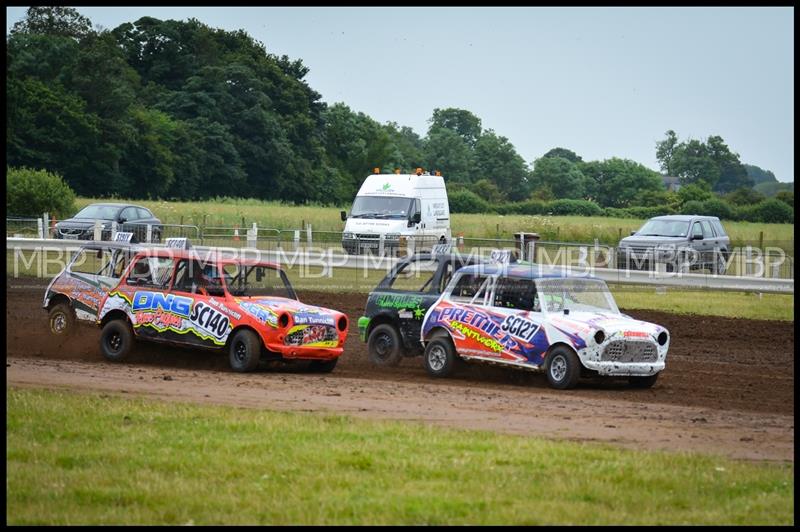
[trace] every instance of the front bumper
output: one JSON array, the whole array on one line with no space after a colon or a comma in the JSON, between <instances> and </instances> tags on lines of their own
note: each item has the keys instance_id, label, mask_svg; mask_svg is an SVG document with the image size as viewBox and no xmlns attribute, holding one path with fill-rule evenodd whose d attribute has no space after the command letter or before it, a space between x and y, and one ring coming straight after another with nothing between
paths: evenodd
<instances>
[{"instance_id":1,"label":"front bumper","mask_svg":"<svg viewBox=\"0 0 800 532\"><path fill-rule=\"evenodd\" d=\"M639 363L626 363L606 361L583 361L583 365L588 369L596 371L601 375L606 376L650 376L665 369L665 362Z\"/></svg>"},{"instance_id":2,"label":"front bumper","mask_svg":"<svg viewBox=\"0 0 800 532\"><path fill-rule=\"evenodd\" d=\"M267 344L267 349L273 352L278 353L285 359L298 360L331 360L339 357L343 352L344 339L339 342L339 347L309 347L281 344Z\"/></svg>"},{"instance_id":3,"label":"front bumper","mask_svg":"<svg viewBox=\"0 0 800 532\"><path fill-rule=\"evenodd\" d=\"M380 240L377 236L373 238L361 238L357 237L351 238L342 238L342 248L349 254L363 254L368 253L377 254L380 250ZM384 239L383 247L385 252L389 252L397 250L400 246L400 240L396 239Z\"/></svg>"}]
</instances>

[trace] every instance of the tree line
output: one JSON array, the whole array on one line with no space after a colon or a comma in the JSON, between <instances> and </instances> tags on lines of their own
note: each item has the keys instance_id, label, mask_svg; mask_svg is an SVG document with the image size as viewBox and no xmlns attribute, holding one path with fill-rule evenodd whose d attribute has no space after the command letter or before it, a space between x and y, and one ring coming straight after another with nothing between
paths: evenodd
<instances>
[{"instance_id":1,"label":"tree line","mask_svg":"<svg viewBox=\"0 0 800 532\"><path fill-rule=\"evenodd\" d=\"M245 32L214 29L194 19L179 21L144 17L109 30L94 29L90 20L69 7L31 7L7 38L7 165L38 168L59 174L81 196L197 200L220 196L245 197L292 202L349 203L364 179L375 168L408 172L419 167L444 174L457 205L471 202L492 207L510 203L586 200L600 207L616 209L665 205L671 201L660 174L637 162L616 157L601 161L586 161L567 148L554 148L528 165L507 138L482 127L481 119L465 109L434 109L425 137L394 122L382 124L342 103L326 105L304 79L309 69L299 60L273 54ZM767 173L755 166L750 173L719 136L680 142L673 130L655 147L662 171L721 195L753 187L753 172Z\"/></svg>"}]
</instances>

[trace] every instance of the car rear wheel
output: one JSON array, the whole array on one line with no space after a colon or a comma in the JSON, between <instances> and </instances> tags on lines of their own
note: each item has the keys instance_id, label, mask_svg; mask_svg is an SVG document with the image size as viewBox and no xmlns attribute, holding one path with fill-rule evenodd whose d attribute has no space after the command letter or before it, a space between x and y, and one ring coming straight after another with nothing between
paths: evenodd
<instances>
[{"instance_id":1,"label":"car rear wheel","mask_svg":"<svg viewBox=\"0 0 800 532\"><path fill-rule=\"evenodd\" d=\"M230 367L237 372L248 372L253 370L258 366L261 350L261 343L259 337L252 331L247 329L243 329L236 332L231 341L229 349Z\"/></svg>"},{"instance_id":2,"label":"car rear wheel","mask_svg":"<svg viewBox=\"0 0 800 532\"><path fill-rule=\"evenodd\" d=\"M712 267L712 273L716 275L723 275L726 270L727 262L725 257L723 253L715 253L715 258L714 263Z\"/></svg>"},{"instance_id":3,"label":"car rear wheel","mask_svg":"<svg viewBox=\"0 0 800 532\"><path fill-rule=\"evenodd\" d=\"M656 382L660 373L655 374L650 376L632 376L628 378L629 384L631 387L638 388L651 388Z\"/></svg>"},{"instance_id":4,"label":"car rear wheel","mask_svg":"<svg viewBox=\"0 0 800 532\"><path fill-rule=\"evenodd\" d=\"M456 367L457 362L460 360L450 339L445 337L437 337L429 342L425 349L424 360L424 364L426 369L431 376L439 378L448 376L452 374Z\"/></svg>"},{"instance_id":5,"label":"car rear wheel","mask_svg":"<svg viewBox=\"0 0 800 532\"><path fill-rule=\"evenodd\" d=\"M59 337L66 337L74 334L76 327L76 318L73 310L67 303L58 303L52 307L49 313L49 325L51 333Z\"/></svg>"},{"instance_id":6,"label":"car rear wheel","mask_svg":"<svg viewBox=\"0 0 800 532\"><path fill-rule=\"evenodd\" d=\"M568 348L563 346L558 346L551 351L547 356L546 371L548 381L551 387L558 389L567 389L574 388L577 384L580 376L581 364L575 352Z\"/></svg>"},{"instance_id":7,"label":"car rear wheel","mask_svg":"<svg viewBox=\"0 0 800 532\"><path fill-rule=\"evenodd\" d=\"M369 358L372 363L378 366L397 366L403 358L403 352L402 341L399 333L394 326L387 324L382 324L375 327L370 333L368 341L368 348Z\"/></svg>"},{"instance_id":8,"label":"car rear wheel","mask_svg":"<svg viewBox=\"0 0 800 532\"><path fill-rule=\"evenodd\" d=\"M338 362L338 356L337 358L330 360L325 361L319 360L312 361L309 365L309 370L313 372L322 373L330 373L336 366Z\"/></svg>"},{"instance_id":9,"label":"car rear wheel","mask_svg":"<svg viewBox=\"0 0 800 532\"><path fill-rule=\"evenodd\" d=\"M134 339L133 334L126 320L120 319L115 319L107 323L102 329L100 342L102 354L109 360L117 362L122 361L128 356L132 348Z\"/></svg>"}]
</instances>

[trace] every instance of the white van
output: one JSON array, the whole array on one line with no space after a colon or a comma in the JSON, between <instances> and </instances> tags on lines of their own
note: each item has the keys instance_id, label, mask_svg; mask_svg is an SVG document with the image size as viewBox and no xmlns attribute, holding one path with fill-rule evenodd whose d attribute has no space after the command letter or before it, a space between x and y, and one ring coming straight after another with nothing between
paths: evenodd
<instances>
[{"instance_id":1,"label":"white van","mask_svg":"<svg viewBox=\"0 0 800 532\"><path fill-rule=\"evenodd\" d=\"M342 246L349 254L360 254L369 251L379 254L382 235L384 252L392 254L402 245L413 251L430 249L435 245L449 242L451 237L449 205L443 177L419 171L415 174L374 174L367 177L358 192L349 215L341 210L341 219L346 222L342 239Z\"/></svg>"}]
</instances>

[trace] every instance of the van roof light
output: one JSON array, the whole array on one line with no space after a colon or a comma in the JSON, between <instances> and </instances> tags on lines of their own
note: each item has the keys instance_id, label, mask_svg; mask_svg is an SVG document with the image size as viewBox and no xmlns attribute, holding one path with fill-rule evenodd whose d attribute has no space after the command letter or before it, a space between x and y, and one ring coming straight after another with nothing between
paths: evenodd
<instances>
[{"instance_id":1,"label":"van roof light","mask_svg":"<svg viewBox=\"0 0 800 532\"><path fill-rule=\"evenodd\" d=\"M375 174L380 174L380 169L379 167L375 167L373 172Z\"/></svg>"}]
</instances>

